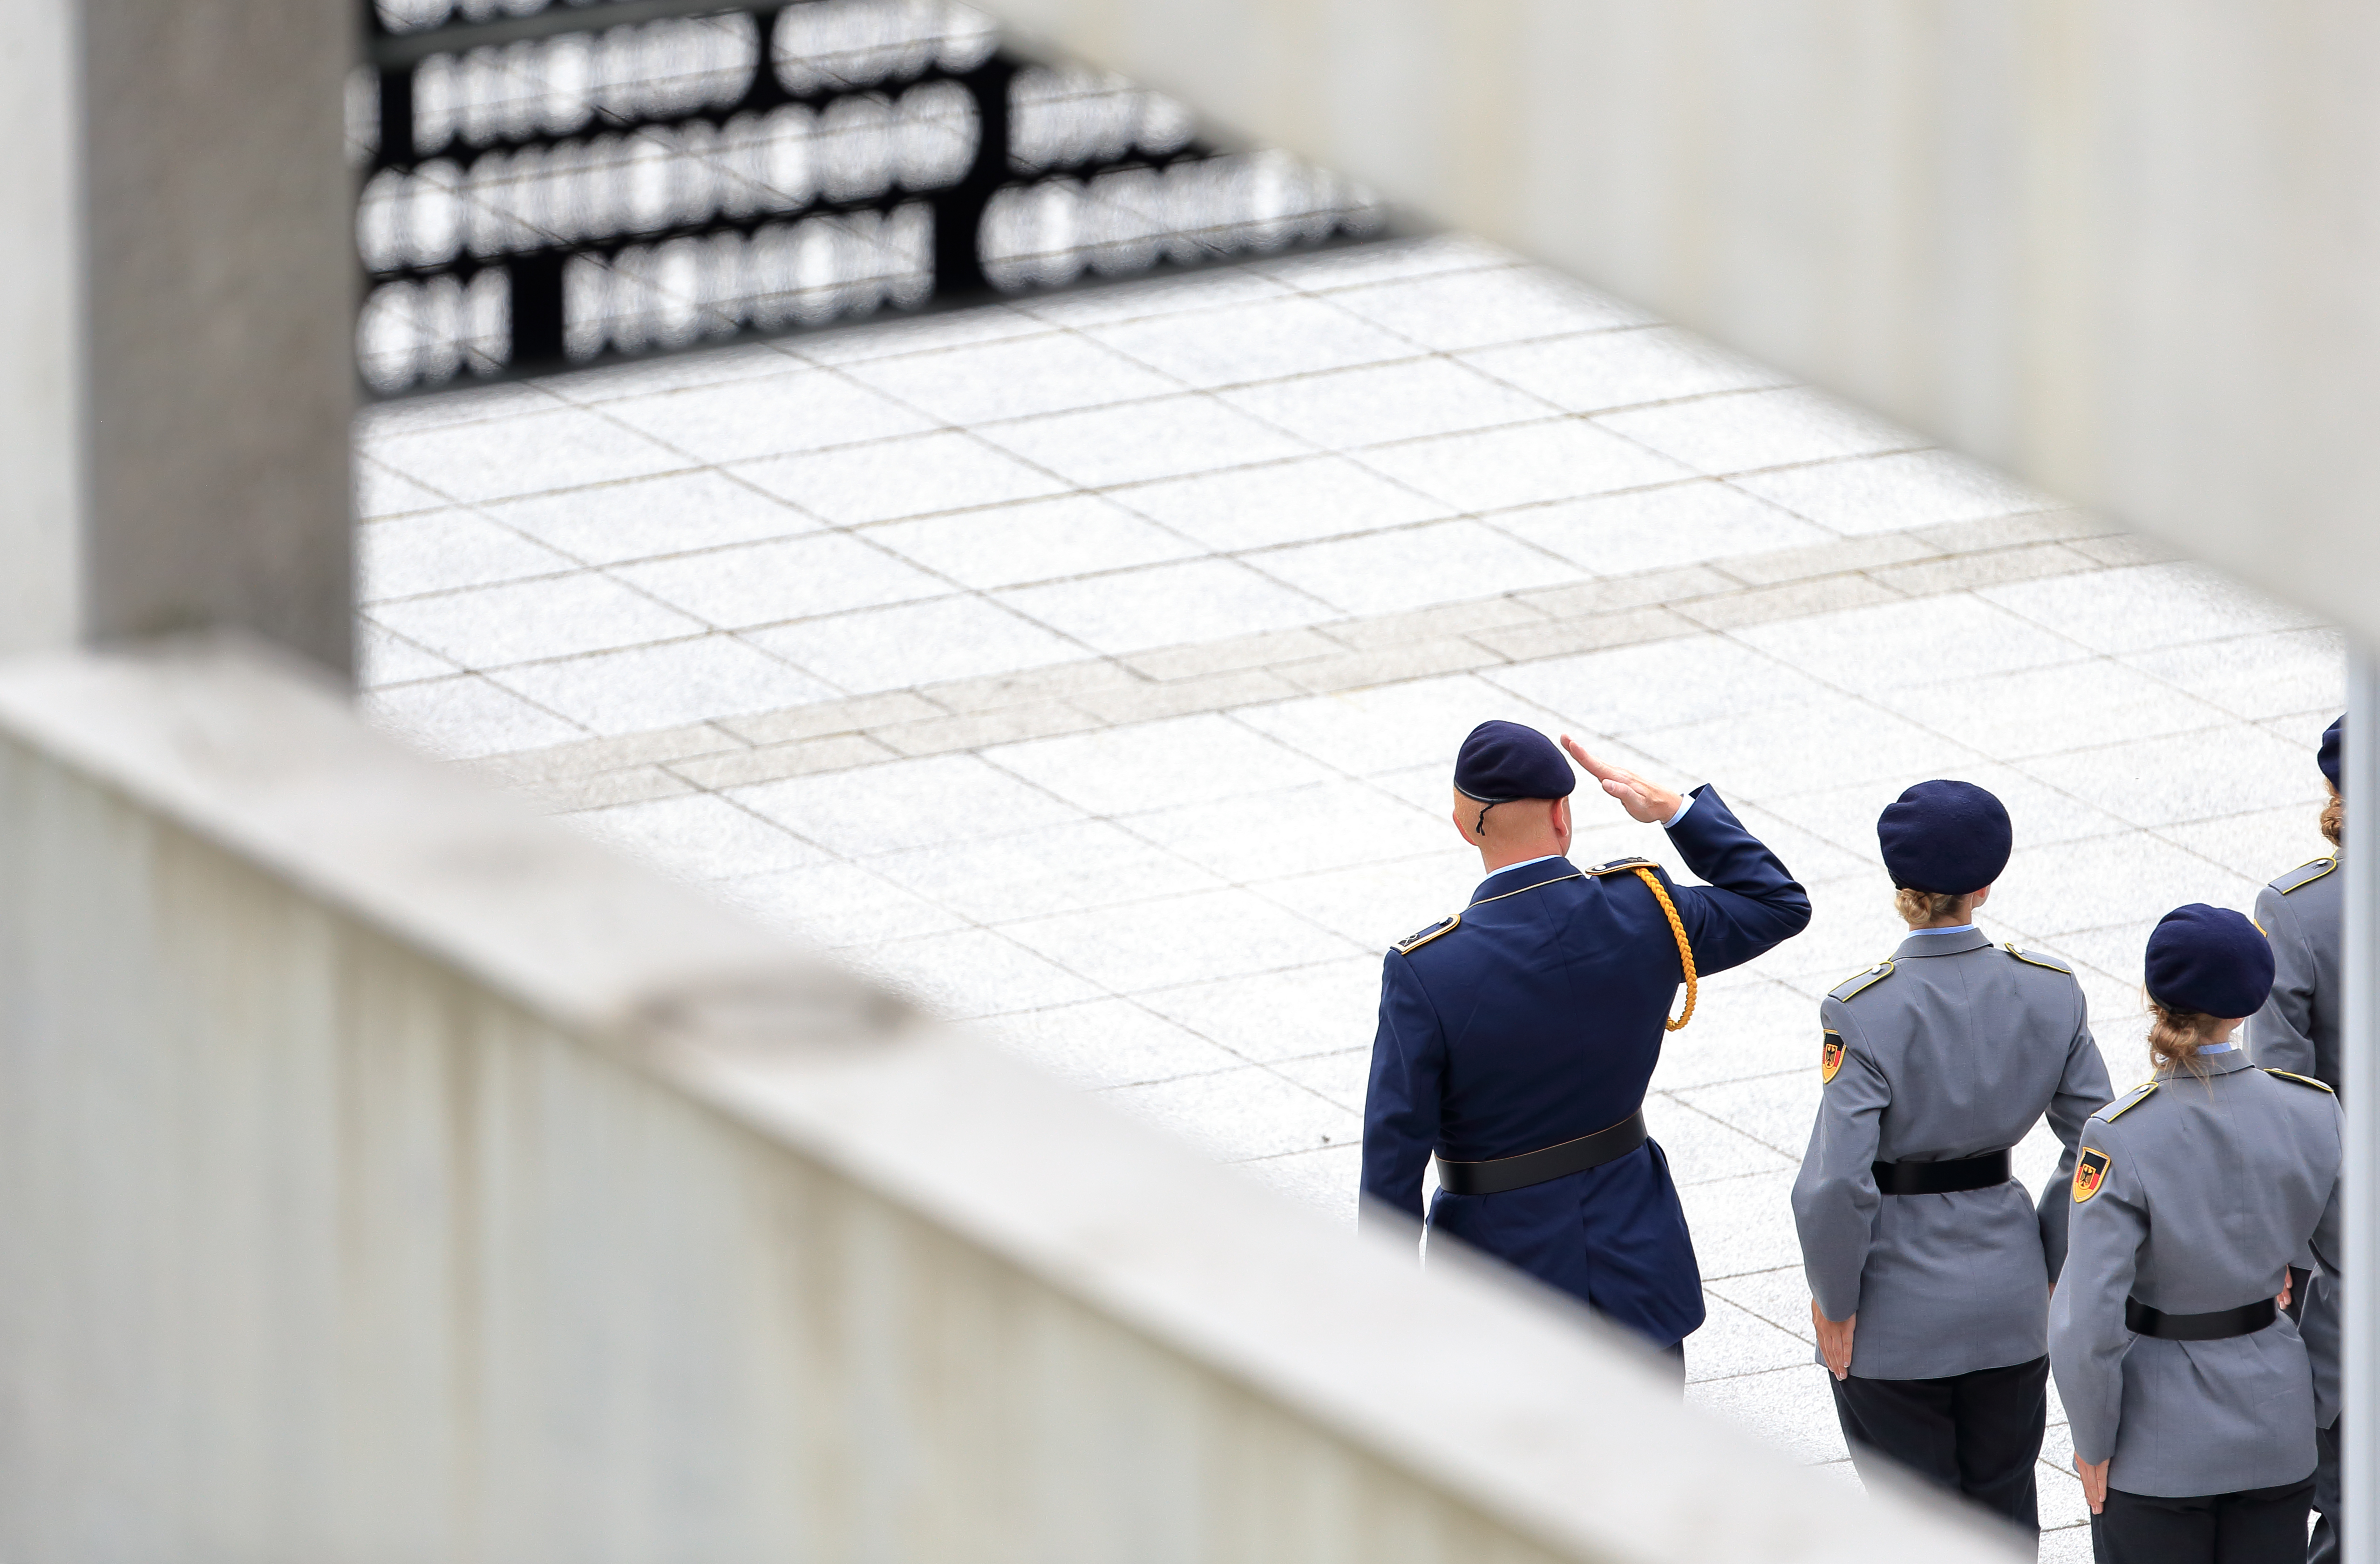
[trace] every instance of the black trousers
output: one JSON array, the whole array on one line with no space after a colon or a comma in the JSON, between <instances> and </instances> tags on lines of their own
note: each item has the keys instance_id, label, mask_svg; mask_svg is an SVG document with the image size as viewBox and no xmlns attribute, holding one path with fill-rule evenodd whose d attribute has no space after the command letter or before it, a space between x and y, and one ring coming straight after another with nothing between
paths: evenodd
<instances>
[{"instance_id":1,"label":"black trousers","mask_svg":"<svg viewBox=\"0 0 2380 1564\"><path fill-rule=\"evenodd\" d=\"M2331 1427L2316 1430L2318 1456L2312 1503L2319 1517L2313 1529L2306 1554L2307 1564L2339 1564L2343 1555L2343 1531L2342 1489L2339 1465L2344 1421L2343 1414Z\"/></svg>"},{"instance_id":2,"label":"black trousers","mask_svg":"<svg viewBox=\"0 0 2380 1564\"><path fill-rule=\"evenodd\" d=\"M2306 1557L2306 1524L2313 1485L2311 1478L2293 1485L2202 1497L2165 1497L2135 1495L2109 1488L2102 1513L2091 1519L2095 1564L2300 1564Z\"/></svg>"},{"instance_id":3,"label":"black trousers","mask_svg":"<svg viewBox=\"0 0 2380 1564\"><path fill-rule=\"evenodd\" d=\"M2046 1426L2046 1356L2022 1364L1924 1381L1828 1377L1842 1431L1864 1478L1879 1461L1896 1464L1963 1497L2038 1537L2035 1467Z\"/></svg>"}]
</instances>

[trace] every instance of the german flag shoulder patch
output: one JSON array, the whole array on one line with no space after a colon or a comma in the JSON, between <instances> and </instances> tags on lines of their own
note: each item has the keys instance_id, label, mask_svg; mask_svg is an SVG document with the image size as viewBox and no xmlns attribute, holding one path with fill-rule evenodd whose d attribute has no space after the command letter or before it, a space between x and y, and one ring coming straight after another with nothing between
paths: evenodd
<instances>
[{"instance_id":1,"label":"german flag shoulder patch","mask_svg":"<svg viewBox=\"0 0 2380 1564\"><path fill-rule=\"evenodd\" d=\"M1448 916L1395 942L1393 948L1397 953L1409 955L1415 950L1451 932L1462 923L1462 915L1458 913Z\"/></svg>"},{"instance_id":2,"label":"german flag shoulder patch","mask_svg":"<svg viewBox=\"0 0 2380 1564\"><path fill-rule=\"evenodd\" d=\"M2325 1083L2316 1078L2283 1070L2266 1067L2264 1072L2267 1074L2335 1096L2334 1089Z\"/></svg>"},{"instance_id":3,"label":"german flag shoulder patch","mask_svg":"<svg viewBox=\"0 0 2380 1564\"><path fill-rule=\"evenodd\" d=\"M2072 1186L2072 1201L2078 1205L2086 1203L2099 1192L2112 1165L2112 1158L2107 1153L2095 1148L2085 1147L2080 1152L2074 1170Z\"/></svg>"},{"instance_id":4,"label":"german flag shoulder patch","mask_svg":"<svg viewBox=\"0 0 2380 1564\"><path fill-rule=\"evenodd\" d=\"M1821 1067L1822 1084L1830 1084L1841 1068L1846 1049L1839 1034L1831 1030L1824 1030L1822 1034Z\"/></svg>"}]
</instances>

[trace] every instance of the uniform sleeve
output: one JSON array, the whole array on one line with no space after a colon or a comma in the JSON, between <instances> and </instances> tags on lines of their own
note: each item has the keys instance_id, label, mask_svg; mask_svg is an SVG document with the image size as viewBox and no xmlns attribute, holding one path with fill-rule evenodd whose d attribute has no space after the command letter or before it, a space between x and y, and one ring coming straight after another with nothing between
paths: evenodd
<instances>
[{"instance_id":1,"label":"uniform sleeve","mask_svg":"<svg viewBox=\"0 0 2380 1564\"><path fill-rule=\"evenodd\" d=\"M1828 1318L1839 1321L1857 1312L1860 1286L1880 1199L1872 1170L1879 1143L1881 1114L1890 1101L1890 1085L1870 1056L1846 1004L1831 997L1821 1003L1821 1047L1840 1038L1844 1049L1835 1077L1825 1085L1808 1150L1792 1188L1791 1202L1812 1294Z\"/></svg>"},{"instance_id":2,"label":"uniform sleeve","mask_svg":"<svg viewBox=\"0 0 2380 1564\"><path fill-rule=\"evenodd\" d=\"M2253 1062L2261 1067L2280 1069L2311 1076L2317 1072L2317 1054L2312 1034L2316 988L2316 970L2313 950L2301 922L2286 896L2269 885L2258 893L2254 921L2269 940L2277 967L2273 985L2265 1005L2246 1022L2246 1040Z\"/></svg>"},{"instance_id":3,"label":"uniform sleeve","mask_svg":"<svg viewBox=\"0 0 2380 1564\"><path fill-rule=\"evenodd\" d=\"M1439 1139L1441 1086L1445 1062L1444 1037L1437 1014L1408 958L1392 951L1385 957L1379 1012L1366 1101L1362 1170L1363 1207L1376 1201L1416 1221L1423 1218L1421 1193L1424 1170ZM1359 1228L1368 1214L1359 1208Z\"/></svg>"},{"instance_id":4,"label":"uniform sleeve","mask_svg":"<svg viewBox=\"0 0 2380 1564\"><path fill-rule=\"evenodd\" d=\"M2340 1174L2335 1177L2330 1194L2310 1244L2320 1269L2308 1282L2310 1293L2302 1312L2301 1331L2308 1351L2316 1396L2318 1426L2328 1427L2341 1411L2340 1388L2343 1266L2340 1259L2341 1231L2341 1187L2343 1183L2345 1131L2343 1112L2334 1099L2332 1115L2339 1135Z\"/></svg>"},{"instance_id":5,"label":"uniform sleeve","mask_svg":"<svg viewBox=\"0 0 2380 1564\"><path fill-rule=\"evenodd\" d=\"M2070 1216L2070 1247L2060 1282L2051 1301L2049 1317L2050 1359L2059 1395L2069 1415L2075 1454L2089 1463L2110 1459L2115 1447L2122 1396L2122 1362L2135 1339L2125 1326L2125 1303L2135 1281L2138 1255L2150 1227L2145 1198L2113 1126L2095 1121L2087 1123L2078 1141L2082 1151L2098 1151L2111 1159L2092 1198L2073 1205Z\"/></svg>"},{"instance_id":6,"label":"uniform sleeve","mask_svg":"<svg viewBox=\"0 0 2380 1564\"><path fill-rule=\"evenodd\" d=\"M2065 1149L2058 1163L2057 1176L2041 1193L2037 1211L2048 1277L2053 1286L2058 1281L2068 1252L2072 1179L2080 1134L2088 1118L2113 1098L2108 1074L2087 1023L2087 1000L2078 982L2074 987L2076 1023L2059 1085L2046 1110L2047 1121Z\"/></svg>"},{"instance_id":7,"label":"uniform sleeve","mask_svg":"<svg viewBox=\"0 0 2380 1564\"><path fill-rule=\"evenodd\" d=\"M1671 885L1671 893L1702 975L1714 974L1745 963L1803 930L1812 915L1808 896L1775 854L1748 831L1708 784L1694 790L1694 803L1669 834L1689 868L1707 885Z\"/></svg>"}]
</instances>

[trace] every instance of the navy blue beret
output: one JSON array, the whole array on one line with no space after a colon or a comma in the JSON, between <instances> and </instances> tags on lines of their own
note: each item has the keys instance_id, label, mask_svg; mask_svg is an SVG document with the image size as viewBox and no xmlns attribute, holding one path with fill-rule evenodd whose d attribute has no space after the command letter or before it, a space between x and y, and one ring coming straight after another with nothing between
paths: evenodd
<instances>
[{"instance_id":1,"label":"navy blue beret","mask_svg":"<svg viewBox=\"0 0 2380 1564\"><path fill-rule=\"evenodd\" d=\"M1884 864L1896 886L1938 894L1964 895L1994 883L2007 863L2012 848L2012 828L2006 809L1993 794L1973 783L1937 779L1907 789L1878 818L1877 832Z\"/></svg>"},{"instance_id":2,"label":"navy blue beret","mask_svg":"<svg viewBox=\"0 0 2380 1564\"><path fill-rule=\"evenodd\" d=\"M2268 941L2251 920L2238 912L2191 903L2166 914L2152 933L2146 948L2145 982L2151 999L2162 1006L2226 1019L2248 1016L2262 1007L2270 992L2277 964Z\"/></svg>"},{"instance_id":3,"label":"navy blue beret","mask_svg":"<svg viewBox=\"0 0 2380 1564\"><path fill-rule=\"evenodd\" d=\"M2346 718L2343 714L2325 730L2317 755L2318 767L2335 790L2339 788L2342 770L2342 749L2343 731Z\"/></svg>"},{"instance_id":4,"label":"navy blue beret","mask_svg":"<svg viewBox=\"0 0 2380 1564\"><path fill-rule=\"evenodd\" d=\"M1577 779L1572 765L1551 740L1534 729L1510 721L1489 721L1476 726L1463 743L1456 762L1453 785L1465 795L1482 804L1564 797L1574 790Z\"/></svg>"}]
</instances>

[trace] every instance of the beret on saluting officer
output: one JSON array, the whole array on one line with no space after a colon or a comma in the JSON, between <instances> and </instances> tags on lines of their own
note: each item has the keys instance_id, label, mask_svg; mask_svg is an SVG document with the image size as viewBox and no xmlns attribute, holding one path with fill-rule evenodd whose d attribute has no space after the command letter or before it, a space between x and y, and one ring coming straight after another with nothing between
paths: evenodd
<instances>
[{"instance_id":1,"label":"beret on saluting officer","mask_svg":"<svg viewBox=\"0 0 2380 1564\"><path fill-rule=\"evenodd\" d=\"M1577 785L1573 768L1550 739L1532 728L1506 721L1488 721L1475 728L1461 746L1454 772L1454 786L1473 801L1491 805L1528 799L1551 799L1568 796Z\"/></svg>"},{"instance_id":2,"label":"beret on saluting officer","mask_svg":"<svg viewBox=\"0 0 2380 1564\"><path fill-rule=\"evenodd\" d=\"M2160 920L2147 943L2144 981L2151 999L2163 1007L2227 1019L2252 1014L2264 1004L2274 980L2275 960L2269 942L2250 919L2238 912L2192 903L2174 909Z\"/></svg>"},{"instance_id":3,"label":"beret on saluting officer","mask_svg":"<svg viewBox=\"0 0 2380 1564\"><path fill-rule=\"evenodd\" d=\"M2335 790L2341 787L2343 730L2347 716L2342 715L2329 725L2323 734L2317 757L2319 769Z\"/></svg>"},{"instance_id":4,"label":"beret on saluting officer","mask_svg":"<svg viewBox=\"0 0 2380 1564\"><path fill-rule=\"evenodd\" d=\"M1905 791L1878 818L1877 832L1884 864L1897 888L1946 895L1967 895L1993 883L2007 864L2012 846L2012 828L2006 809L1992 793L1966 782L1937 780L1918 783Z\"/></svg>"}]
</instances>

